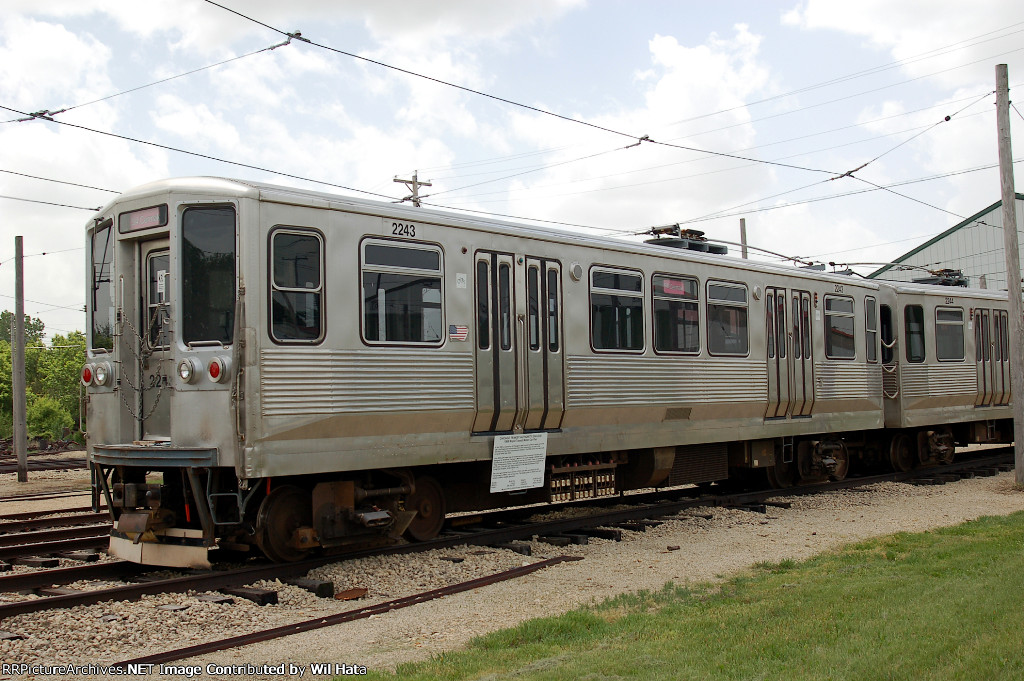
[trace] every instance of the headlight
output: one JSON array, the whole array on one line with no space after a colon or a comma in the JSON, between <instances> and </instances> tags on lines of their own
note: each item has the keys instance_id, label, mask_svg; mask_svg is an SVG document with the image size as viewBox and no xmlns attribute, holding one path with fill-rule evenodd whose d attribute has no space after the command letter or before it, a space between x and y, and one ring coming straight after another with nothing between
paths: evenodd
<instances>
[{"instance_id":1,"label":"headlight","mask_svg":"<svg viewBox=\"0 0 1024 681\"><path fill-rule=\"evenodd\" d=\"M103 386L108 385L112 375L112 368L109 362L99 362L94 365L93 372L94 384L98 386Z\"/></svg>"},{"instance_id":2,"label":"headlight","mask_svg":"<svg viewBox=\"0 0 1024 681\"><path fill-rule=\"evenodd\" d=\"M194 383L197 377L201 372L196 360L190 358L186 358L181 361L178 366L178 374L182 381L186 383Z\"/></svg>"}]
</instances>

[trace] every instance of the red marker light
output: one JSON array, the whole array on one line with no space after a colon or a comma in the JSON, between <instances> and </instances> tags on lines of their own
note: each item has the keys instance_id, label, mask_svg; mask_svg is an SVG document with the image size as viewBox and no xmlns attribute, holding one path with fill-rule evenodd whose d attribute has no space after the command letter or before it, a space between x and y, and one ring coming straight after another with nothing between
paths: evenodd
<instances>
[{"instance_id":1,"label":"red marker light","mask_svg":"<svg viewBox=\"0 0 1024 681\"><path fill-rule=\"evenodd\" d=\"M209 369L209 373L210 377L216 381L219 377L221 373L221 366L219 361L213 360L210 364Z\"/></svg>"},{"instance_id":2,"label":"red marker light","mask_svg":"<svg viewBox=\"0 0 1024 681\"><path fill-rule=\"evenodd\" d=\"M81 374L81 380L83 384L88 385L92 383L93 378L93 374L92 370L91 365L87 365L83 367Z\"/></svg>"}]
</instances>

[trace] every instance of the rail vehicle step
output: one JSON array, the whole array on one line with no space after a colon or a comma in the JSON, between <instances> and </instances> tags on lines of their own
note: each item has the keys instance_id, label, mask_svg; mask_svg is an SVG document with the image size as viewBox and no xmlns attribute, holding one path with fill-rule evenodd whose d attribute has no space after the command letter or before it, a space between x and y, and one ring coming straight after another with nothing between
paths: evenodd
<instances>
[{"instance_id":1,"label":"rail vehicle step","mask_svg":"<svg viewBox=\"0 0 1024 681\"><path fill-rule=\"evenodd\" d=\"M285 583L296 586L309 592L320 598L333 598L335 593L334 583L331 581L309 578L294 578L285 580Z\"/></svg>"},{"instance_id":2,"label":"rail vehicle step","mask_svg":"<svg viewBox=\"0 0 1024 681\"><path fill-rule=\"evenodd\" d=\"M567 546L573 542L569 537L554 535L552 536L539 536L537 540L554 546L563 547Z\"/></svg>"},{"instance_id":3,"label":"rail vehicle step","mask_svg":"<svg viewBox=\"0 0 1024 681\"><path fill-rule=\"evenodd\" d=\"M525 556L532 556L532 547L528 544L517 542L507 542L492 545L496 548L509 550Z\"/></svg>"},{"instance_id":4,"label":"rail vehicle step","mask_svg":"<svg viewBox=\"0 0 1024 681\"><path fill-rule=\"evenodd\" d=\"M235 603L235 599L229 596L220 594L207 593L197 596L197 601L206 602L217 604L231 605Z\"/></svg>"},{"instance_id":5,"label":"rail vehicle step","mask_svg":"<svg viewBox=\"0 0 1024 681\"><path fill-rule=\"evenodd\" d=\"M100 554L90 551L73 551L67 552L56 554L59 558L61 558L83 562L96 562L99 560Z\"/></svg>"},{"instance_id":6,"label":"rail vehicle step","mask_svg":"<svg viewBox=\"0 0 1024 681\"><path fill-rule=\"evenodd\" d=\"M58 567L60 561L56 558L48 557L39 557L32 556L28 557L19 557L13 559L13 564L22 565L30 567L49 568L53 568Z\"/></svg>"},{"instance_id":7,"label":"rail vehicle step","mask_svg":"<svg viewBox=\"0 0 1024 681\"><path fill-rule=\"evenodd\" d=\"M251 587L224 587L219 590L220 592L252 601L260 606L278 603L278 595L277 591L270 590Z\"/></svg>"}]
</instances>

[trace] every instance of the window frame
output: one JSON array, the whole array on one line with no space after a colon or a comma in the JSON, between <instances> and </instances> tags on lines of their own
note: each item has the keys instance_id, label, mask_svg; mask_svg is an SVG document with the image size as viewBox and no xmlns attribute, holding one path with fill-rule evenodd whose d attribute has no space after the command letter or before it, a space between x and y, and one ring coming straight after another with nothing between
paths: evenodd
<instances>
[{"instance_id":1,"label":"window frame","mask_svg":"<svg viewBox=\"0 0 1024 681\"><path fill-rule=\"evenodd\" d=\"M825 341L825 355L828 360L854 361L857 359L856 336L856 299L852 296L844 295L826 294L823 298L822 308L823 314ZM830 317L840 317L852 320L852 356L830 354L830 341L832 330L830 323ZM828 305L830 300L839 300L848 301L854 309L850 312L829 309Z\"/></svg>"},{"instance_id":2,"label":"window frame","mask_svg":"<svg viewBox=\"0 0 1024 681\"><path fill-rule=\"evenodd\" d=\"M184 204L178 208L177 235L179 240L178 261L176 265L172 263L172 271L178 275L177 283L172 281L178 294L179 303L184 313L179 315L176 328L180 329L180 343L189 348L208 344L212 342L217 343L226 348L238 341L234 333L239 295L240 249L239 235L240 223L240 207L231 201L227 203L195 204ZM189 339L187 310L192 301L187 299L186 290L189 280L186 271L187 260L185 255L186 233L186 222L191 212L199 212L226 209L231 211L233 217L232 244L232 278L231 335L227 342L220 339L199 338Z\"/></svg>"},{"instance_id":3,"label":"window frame","mask_svg":"<svg viewBox=\"0 0 1024 681\"><path fill-rule=\"evenodd\" d=\"M908 363L913 364L924 364L927 360L927 349L926 324L923 304L906 304L904 307L904 316L904 334L905 350L904 355ZM913 308L920 310L920 327L921 347L922 353L920 359L912 359L910 355L912 346L911 339L911 333L909 327L908 312Z\"/></svg>"},{"instance_id":4,"label":"window frame","mask_svg":"<svg viewBox=\"0 0 1024 681\"><path fill-rule=\"evenodd\" d=\"M940 362L951 363L961 363L966 362L967 357L966 350L966 313L963 307L955 306L942 305L935 307L933 321L935 338L936 360ZM939 331L940 325L945 327L956 326L960 326L960 338L962 351L962 355L958 358L944 358L940 356ZM939 321L939 311L951 311L960 313L960 321Z\"/></svg>"},{"instance_id":5,"label":"window frame","mask_svg":"<svg viewBox=\"0 0 1024 681\"><path fill-rule=\"evenodd\" d=\"M879 312L877 300L875 296L865 296L864 301L864 322L866 353L866 361L870 363L878 363L879 359L878 345L879 331ZM870 319L869 312L873 312L874 320L873 328L869 323Z\"/></svg>"},{"instance_id":6,"label":"window frame","mask_svg":"<svg viewBox=\"0 0 1024 681\"><path fill-rule=\"evenodd\" d=\"M272 342L279 345L317 345L323 343L327 334L326 323L326 238L322 231L316 228L288 225L275 225L268 233L268 300L267 333ZM297 288L278 286L275 279L274 260L275 247L274 240L278 234L293 234L303 236L314 236L319 241L320 259L319 285L317 289ZM320 296L319 317L320 335L314 339L285 339L277 338L274 333L273 306L273 296L275 291L295 293L313 293Z\"/></svg>"},{"instance_id":7,"label":"window frame","mask_svg":"<svg viewBox=\"0 0 1024 681\"><path fill-rule=\"evenodd\" d=\"M750 334L751 322L749 292L747 285L742 282L738 282L714 279L708 279L705 283L705 293L706 345L709 356L740 357L750 357ZM712 306L718 307L737 308L745 311L745 324L746 348L745 352L715 352L711 340L712 329L711 324L712 316L710 310ZM716 298L712 298L710 290L712 286L720 286L726 288L741 290L744 295L743 303Z\"/></svg>"},{"instance_id":8,"label":"window frame","mask_svg":"<svg viewBox=\"0 0 1024 681\"><path fill-rule=\"evenodd\" d=\"M652 347L655 354L660 355L683 355L690 356L699 355L702 351L700 302L701 282L697 276L662 272L654 272L651 276L651 297ZM695 306L696 316L696 350L658 349L658 327L656 317L656 304L657 300L691 303ZM693 300L669 297L663 294L659 296L656 289L655 280L660 277L691 281L695 284L696 295Z\"/></svg>"},{"instance_id":9,"label":"window frame","mask_svg":"<svg viewBox=\"0 0 1024 681\"><path fill-rule=\"evenodd\" d=\"M87 304L88 321L87 326L87 341L88 349L93 352L113 352L115 344L114 339L116 314L115 307L114 266L114 256L116 249L116 242L113 219L108 218L95 224L88 234L88 263L90 282ZM104 314L108 315L109 331L106 335L97 334L97 323L100 313L99 302L104 304ZM99 236L106 231L106 239L103 244L103 249L98 262L96 253ZM101 284L105 284L108 295L100 296ZM106 280L100 281L104 275ZM107 343L99 343L101 339Z\"/></svg>"},{"instance_id":10,"label":"window frame","mask_svg":"<svg viewBox=\"0 0 1024 681\"><path fill-rule=\"evenodd\" d=\"M358 258L359 332L361 341L366 345L373 347L402 347L435 348L443 347L448 341L448 329L446 323L445 253L443 247L439 244L424 241L400 240L377 237L366 237L359 243ZM365 332L366 315L363 277L366 272L406 275L424 275L436 278L440 281L438 308L440 312L440 327L439 338L435 341L396 341L368 339ZM397 266L372 264L368 266L366 262L366 250L368 246L378 246L435 252L438 256L438 269L434 270Z\"/></svg>"},{"instance_id":11,"label":"window frame","mask_svg":"<svg viewBox=\"0 0 1024 681\"><path fill-rule=\"evenodd\" d=\"M589 340L592 351L596 353L625 354L643 354L646 350L647 335L646 331L645 288L645 276L643 271L613 266L595 265L590 268L588 279L588 316L590 328L590 335ZM599 295L635 298L640 301L640 312L638 316L641 325L640 332L641 343L639 348L597 348L595 343L594 310L593 298L595 294ZM594 276L599 273L617 274L640 278L640 291L598 287L594 286Z\"/></svg>"}]
</instances>

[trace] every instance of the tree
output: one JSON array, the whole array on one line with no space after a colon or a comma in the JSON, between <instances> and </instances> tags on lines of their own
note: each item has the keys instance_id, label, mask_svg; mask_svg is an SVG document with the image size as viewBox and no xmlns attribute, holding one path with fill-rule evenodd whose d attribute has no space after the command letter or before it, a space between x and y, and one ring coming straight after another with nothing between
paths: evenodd
<instances>
[{"instance_id":1,"label":"tree","mask_svg":"<svg viewBox=\"0 0 1024 681\"><path fill-rule=\"evenodd\" d=\"M38 356L34 378L31 384L35 393L55 400L62 408L78 422L80 393L80 371L86 360L86 337L81 331L74 331L66 336L54 335L49 348L35 351Z\"/></svg>"},{"instance_id":2,"label":"tree","mask_svg":"<svg viewBox=\"0 0 1024 681\"><path fill-rule=\"evenodd\" d=\"M26 401L33 424L30 429L35 428L34 436L49 432L51 437L60 437L62 428L77 424L80 413L79 403L81 391L80 372L86 361L85 336L81 331L74 331L65 336L55 335L48 347L39 338L26 344ZM0 337L0 436L9 436L13 425L12 409L13 405L11 343Z\"/></svg>"},{"instance_id":3,"label":"tree","mask_svg":"<svg viewBox=\"0 0 1024 681\"><path fill-rule=\"evenodd\" d=\"M25 315L25 329L26 345L41 344L43 339L45 325L41 319L35 318ZM15 313L5 310L0 313L0 339L12 342L12 331L15 321Z\"/></svg>"},{"instance_id":4,"label":"tree","mask_svg":"<svg viewBox=\"0 0 1024 681\"><path fill-rule=\"evenodd\" d=\"M27 411L27 428L29 437L45 437L52 440L63 438L63 429L73 427L74 421L70 414L55 400L48 397L37 397Z\"/></svg>"}]
</instances>

